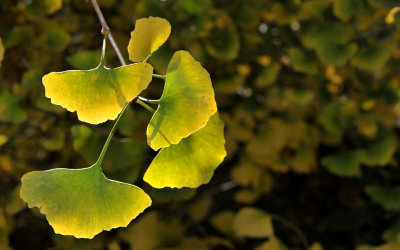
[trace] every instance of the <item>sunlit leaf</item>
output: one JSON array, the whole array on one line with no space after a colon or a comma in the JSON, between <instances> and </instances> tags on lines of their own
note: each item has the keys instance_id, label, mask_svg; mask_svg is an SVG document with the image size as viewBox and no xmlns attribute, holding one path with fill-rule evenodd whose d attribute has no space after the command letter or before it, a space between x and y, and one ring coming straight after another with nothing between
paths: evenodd
<instances>
[{"instance_id":1,"label":"sunlit leaf","mask_svg":"<svg viewBox=\"0 0 400 250\"><path fill-rule=\"evenodd\" d=\"M38 207L43 214L45 214L48 221L56 233L67 235L72 235L78 238L92 238L97 234L104 230L108 230L119 227L125 227L133 219L145 209L151 205L151 200L147 194L142 190L135 186L111 180L106 178L96 164L91 167L83 169L55 169L47 171L34 171L27 174L22 177L21 198L27 202L30 207Z\"/></svg>"},{"instance_id":2,"label":"sunlit leaf","mask_svg":"<svg viewBox=\"0 0 400 250\"><path fill-rule=\"evenodd\" d=\"M172 144L177 144L181 139L190 135L206 125L208 120L217 110L211 80L207 71L186 51L179 51L174 54L168 67L168 71L164 90L157 110L153 116L147 128L147 139L149 146L156 150L163 147L166 147Z\"/></svg>"},{"instance_id":3,"label":"sunlit leaf","mask_svg":"<svg viewBox=\"0 0 400 250\"><path fill-rule=\"evenodd\" d=\"M144 176L144 180L154 187L158 188L169 187L190 187L194 188L209 182L216 168L223 160L226 155L224 133L223 128L224 126L217 113L211 117L206 126L190 136L182 140L179 144L171 146L167 148L163 148L154 159Z\"/></svg>"},{"instance_id":4,"label":"sunlit leaf","mask_svg":"<svg viewBox=\"0 0 400 250\"><path fill-rule=\"evenodd\" d=\"M384 208L389 210L392 209L400 209L400 186L389 187L385 187L376 185L371 185L366 187L366 192L370 197L372 200L378 203L384 207Z\"/></svg>"},{"instance_id":5,"label":"sunlit leaf","mask_svg":"<svg viewBox=\"0 0 400 250\"><path fill-rule=\"evenodd\" d=\"M247 207L242 209L234 216L233 228L238 236L243 236L255 238L260 238L269 237L274 235L274 231L272 222L271 218L268 214L263 211L256 208Z\"/></svg>"},{"instance_id":6,"label":"sunlit leaf","mask_svg":"<svg viewBox=\"0 0 400 250\"><path fill-rule=\"evenodd\" d=\"M131 33L131 38L128 47L129 59L135 62L139 62L144 60L160 47L167 40L169 36L171 31L171 27L168 21L165 19L157 17L150 17L148 18L143 18L136 21L135 28Z\"/></svg>"},{"instance_id":7,"label":"sunlit leaf","mask_svg":"<svg viewBox=\"0 0 400 250\"><path fill-rule=\"evenodd\" d=\"M96 124L115 119L122 110L126 103L130 101L146 88L152 79L152 66L146 63L139 63L112 69L110 69L100 66L92 70L86 71L75 70L60 72L53 72L44 76L42 80L45 87L45 91L46 97L51 98L51 102L62 106L72 112L77 111L79 120L89 123Z\"/></svg>"}]
</instances>

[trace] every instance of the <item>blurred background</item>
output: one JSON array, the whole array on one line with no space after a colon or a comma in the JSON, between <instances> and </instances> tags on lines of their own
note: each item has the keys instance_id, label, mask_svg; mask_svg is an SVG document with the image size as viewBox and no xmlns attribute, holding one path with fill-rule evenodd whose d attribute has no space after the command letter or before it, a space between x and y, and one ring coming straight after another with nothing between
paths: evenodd
<instances>
[{"instance_id":1,"label":"blurred background","mask_svg":"<svg viewBox=\"0 0 400 250\"><path fill-rule=\"evenodd\" d=\"M126 59L128 42L136 19L151 16L168 18L172 26L172 34L166 44L151 57L150 62L159 74L164 74L174 50L188 50L210 72L221 116L225 122L227 157L219 167L210 183L197 189L154 189L142 181L143 174L156 154L146 145L145 130L151 114L134 103L118 128L118 132L107 154L103 167L108 177L140 186L151 196L154 204L128 226L99 234L92 240L82 240L56 234L36 208L30 210L19 197L20 177L29 171L56 168L80 168L89 166L96 160L113 122L93 126L78 121L76 115L50 103L44 94L41 76L52 71L94 68L99 62L102 39L99 22L91 5L82 0L0 0L0 62L5 48L0 70L0 249L105 249L164 250L205 249L274 250L279 249L400 250L400 179L398 142L400 123L400 14L396 15L398 0L103 0L99 2L113 34ZM142 96L158 100L162 92L163 82L155 79ZM121 66L109 45L105 64L111 67Z\"/></svg>"}]
</instances>

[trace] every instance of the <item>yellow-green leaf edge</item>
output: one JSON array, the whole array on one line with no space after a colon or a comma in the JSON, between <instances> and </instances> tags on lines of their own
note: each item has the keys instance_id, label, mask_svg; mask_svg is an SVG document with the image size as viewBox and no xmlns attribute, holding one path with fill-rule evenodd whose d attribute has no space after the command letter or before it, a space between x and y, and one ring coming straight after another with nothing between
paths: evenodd
<instances>
[{"instance_id":1,"label":"yellow-green leaf edge","mask_svg":"<svg viewBox=\"0 0 400 250\"><path fill-rule=\"evenodd\" d=\"M166 19L158 17L151 17L146 18L142 18L137 20L135 25L135 29L131 33L131 38L129 42L128 47L129 59L134 62L140 62L146 59L162 45L167 41L171 32L171 25Z\"/></svg>"},{"instance_id":2,"label":"yellow-green leaf edge","mask_svg":"<svg viewBox=\"0 0 400 250\"><path fill-rule=\"evenodd\" d=\"M78 120L93 124L98 124L110 120L114 120L122 110L126 103L133 100L136 97L146 88L152 79L153 67L147 63L137 63L112 69L106 68L100 64L96 69L88 70L72 70L61 72L53 72L46 75L42 79L45 89L45 93L46 97L50 98L52 103L60 105L71 112L77 111Z\"/></svg>"},{"instance_id":3,"label":"yellow-green leaf edge","mask_svg":"<svg viewBox=\"0 0 400 250\"><path fill-rule=\"evenodd\" d=\"M155 150L166 147L172 144L178 144L182 139L187 137L205 126L211 116L217 112L217 108L214 91L209 73L187 51L177 51L173 56L168 66L168 70L164 90L157 109L148 125L146 133L148 145Z\"/></svg>"},{"instance_id":4,"label":"yellow-green leaf edge","mask_svg":"<svg viewBox=\"0 0 400 250\"><path fill-rule=\"evenodd\" d=\"M181 140L179 144L170 146L166 148L161 149L157 156L156 156L146 172L143 179L152 186L156 188L165 188L163 187L180 188L185 187L196 188L201 185L209 182L214 173L214 171L223 160L226 155L224 133L224 124L216 112L209 120L206 126L188 137Z\"/></svg>"},{"instance_id":5,"label":"yellow-green leaf edge","mask_svg":"<svg viewBox=\"0 0 400 250\"><path fill-rule=\"evenodd\" d=\"M92 238L97 234L104 230L109 230L119 227L125 227L136 217L148 207L151 205L151 199L143 190L136 186L108 179L103 174L97 164L88 168L78 169L55 169L44 171L34 171L24 175L22 178L22 185L20 193L21 198L26 202L30 208L34 207L38 207L41 213L45 214L48 221L56 233L66 235L72 235L78 238Z\"/></svg>"}]
</instances>

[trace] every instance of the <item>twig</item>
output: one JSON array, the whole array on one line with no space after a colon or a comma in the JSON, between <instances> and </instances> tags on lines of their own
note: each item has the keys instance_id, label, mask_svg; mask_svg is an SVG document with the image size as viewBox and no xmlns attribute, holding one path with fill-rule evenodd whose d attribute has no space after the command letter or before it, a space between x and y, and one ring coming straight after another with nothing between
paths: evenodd
<instances>
[{"instance_id":1,"label":"twig","mask_svg":"<svg viewBox=\"0 0 400 250\"><path fill-rule=\"evenodd\" d=\"M126 62L120 50L113 37L109 27L99 6L97 0L91 0L91 2L97 15L99 20L101 24L103 29L107 30L109 32L108 37L111 44L121 64L124 66L126 65Z\"/></svg>"},{"instance_id":2,"label":"twig","mask_svg":"<svg viewBox=\"0 0 400 250\"><path fill-rule=\"evenodd\" d=\"M125 60L120 50L113 37L110 29L98 4L97 0L91 0L91 2L102 26L102 33L107 33L108 37L109 40L122 66L126 66L127 65ZM136 98L135 102L142 106L151 112L154 113L155 111L150 107L141 101L137 98ZM127 108L126 107L130 105L131 102L128 102L125 106L123 110L120 114L120 116L122 116Z\"/></svg>"}]
</instances>

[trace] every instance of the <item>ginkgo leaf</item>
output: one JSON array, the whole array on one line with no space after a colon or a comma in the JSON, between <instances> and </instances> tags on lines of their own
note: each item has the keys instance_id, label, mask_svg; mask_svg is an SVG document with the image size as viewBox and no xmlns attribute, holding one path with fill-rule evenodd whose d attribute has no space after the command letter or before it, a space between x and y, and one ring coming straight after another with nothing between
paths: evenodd
<instances>
[{"instance_id":1,"label":"ginkgo leaf","mask_svg":"<svg viewBox=\"0 0 400 250\"><path fill-rule=\"evenodd\" d=\"M5 51L2 41L1 36L0 39L0 66L1 68L1 64L4 57L4 53Z\"/></svg>"},{"instance_id":2,"label":"ginkgo leaf","mask_svg":"<svg viewBox=\"0 0 400 250\"><path fill-rule=\"evenodd\" d=\"M353 150L351 151L344 151L337 155L332 155L325 157L321 160L321 164L330 172L337 175L346 177L355 176L361 176L360 164L363 158L364 152L360 150Z\"/></svg>"},{"instance_id":3,"label":"ginkgo leaf","mask_svg":"<svg viewBox=\"0 0 400 250\"><path fill-rule=\"evenodd\" d=\"M144 191L137 187L132 185L111 180L106 178L101 171L99 166L95 165L82 169L56 169L45 171L34 171L27 174L22 177L22 185L20 195L23 200L27 202L29 207L38 207L41 213L45 214L48 221L56 233L67 235L72 235L78 238L92 238L97 234L104 230L109 230L114 228L127 226L129 222L151 205L151 199Z\"/></svg>"},{"instance_id":4,"label":"ginkgo leaf","mask_svg":"<svg viewBox=\"0 0 400 250\"><path fill-rule=\"evenodd\" d=\"M392 209L396 209L396 210L400 209L400 199L398 198L400 194L400 186L387 187L376 185L370 185L366 187L366 192L370 197L372 200L378 203L388 210Z\"/></svg>"},{"instance_id":5,"label":"ginkgo leaf","mask_svg":"<svg viewBox=\"0 0 400 250\"><path fill-rule=\"evenodd\" d=\"M27 118L27 116L24 110L20 107L19 103L19 99L10 93L8 90L4 89L0 89L0 121L2 121L18 123L24 122Z\"/></svg>"},{"instance_id":6,"label":"ginkgo leaf","mask_svg":"<svg viewBox=\"0 0 400 250\"><path fill-rule=\"evenodd\" d=\"M298 72L310 74L315 74L318 72L318 68L316 63L315 61L311 59L299 49L297 48L293 48L289 50L289 57L294 70Z\"/></svg>"},{"instance_id":7,"label":"ginkgo leaf","mask_svg":"<svg viewBox=\"0 0 400 250\"><path fill-rule=\"evenodd\" d=\"M255 238L260 238L269 237L274 235L274 231L271 217L263 211L256 208L250 207L243 208L235 215L233 223L233 228L238 236L243 236Z\"/></svg>"},{"instance_id":8,"label":"ginkgo leaf","mask_svg":"<svg viewBox=\"0 0 400 250\"><path fill-rule=\"evenodd\" d=\"M128 47L129 59L135 62L139 62L144 60L160 47L168 38L171 32L171 27L168 21L165 19L157 17L150 17L148 18L143 18L136 21L135 28L131 33L131 38L129 42Z\"/></svg>"},{"instance_id":9,"label":"ginkgo leaf","mask_svg":"<svg viewBox=\"0 0 400 250\"><path fill-rule=\"evenodd\" d=\"M147 128L147 139L149 146L156 150L160 148L179 143L182 138L185 138L206 125L208 120L217 110L217 108L214 96L214 92L209 74L187 51L177 51L174 55L169 63L165 86L158 108L151 120Z\"/></svg>"},{"instance_id":10,"label":"ginkgo leaf","mask_svg":"<svg viewBox=\"0 0 400 250\"><path fill-rule=\"evenodd\" d=\"M189 187L194 188L206 183L210 180L216 167L221 163L226 155L226 151L224 146L225 142L223 129L224 125L217 113L211 117L206 126L190 136L184 139L178 144L162 149L153 161L145 174L143 179L155 188L172 187Z\"/></svg>"},{"instance_id":11,"label":"ginkgo leaf","mask_svg":"<svg viewBox=\"0 0 400 250\"><path fill-rule=\"evenodd\" d=\"M96 124L115 119L122 110L126 103L130 101L146 89L152 78L153 67L149 64L145 63L139 63L112 69L108 69L101 65L94 69L86 71L80 70L73 70L61 72L53 72L44 76L42 80L45 87L45 91L46 97L51 98L51 103L60 105L72 112L77 111L78 119L87 123Z\"/></svg>"},{"instance_id":12,"label":"ginkgo leaf","mask_svg":"<svg viewBox=\"0 0 400 250\"><path fill-rule=\"evenodd\" d=\"M254 249L255 250L285 250L289 249L277 238L278 237L273 236L269 237L268 241L265 242ZM310 250L312 250L311 248Z\"/></svg>"}]
</instances>

